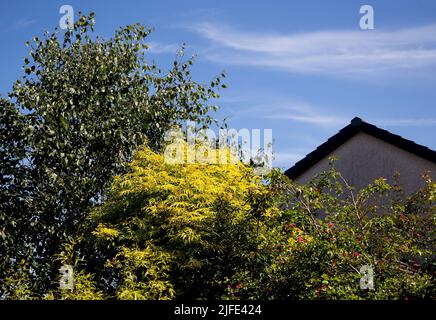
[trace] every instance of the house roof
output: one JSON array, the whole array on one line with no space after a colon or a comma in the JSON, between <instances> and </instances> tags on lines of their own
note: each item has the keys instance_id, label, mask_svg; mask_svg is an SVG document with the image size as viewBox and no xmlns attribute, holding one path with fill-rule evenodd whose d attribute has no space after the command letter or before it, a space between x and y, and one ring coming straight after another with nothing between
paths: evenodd
<instances>
[{"instance_id":1,"label":"house roof","mask_svg":"<svg viewBox=\"0 0 436 320\"><path fill-rule=\"evenodd\" d=\"M299 161L292 167L285 171L285 173L289 178L294 179L301 175L305 171L324 158L341 145L350 139L358 133L362 132L372 136L418 156L434 163L436 163L436 151L435 151L411 141L370 124L357 117L356 117L351 120L350 124L345 127L312 152L305 156L306 157Z\"/></svg>"}]
</instances>

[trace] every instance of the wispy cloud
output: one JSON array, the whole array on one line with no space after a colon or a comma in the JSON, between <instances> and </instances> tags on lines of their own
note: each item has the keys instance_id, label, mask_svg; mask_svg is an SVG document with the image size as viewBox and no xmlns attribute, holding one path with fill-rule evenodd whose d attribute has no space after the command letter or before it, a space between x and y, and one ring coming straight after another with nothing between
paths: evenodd
<instances>
[{"instance_id":1,"label":"wispy cloud","mask_svg":"<svg viewBox=\"0 0 436 320\"><path fill-rule=\"evenodd\" d=\"M4 22L4 25L1 26L0 32L4 33L7 32L17 31L24 29L37 23L38 21L34 19L22 18L19 19L10 23L8 22Z\"/></svg>"},{"instance_id":2,"label":"wispy cloud","mask_svg":"<svg viewBox=\"0 0 436 320\"><path fill-rule=\"evenodd\" d=\"M183 45L173 43L167 44L164 43L152 41L148 43L149 47L149 52L157 54L166 53L172 53L174 54L181 50L182 46Z\"/></svg>"},{"instance_id":3,"label":"wispy cloud","mask_svg":"<svg viewBox=\"0 0 436 320\"><path fill-rule=\"evenodd\" d=\"M31 19L22 18L15 22L16 27L19 27L24 28L34 24L38 21L37 20Z\"/></svg>"},{"instance_id":4,"label":"wispy cloud","mask_svg":"<svg viewBox=\"0 0 436 320\"><path fill-rule=\"evenodd\" d=\"M240 108L239 111L240 115L247 117L278 120L293 121L323 127L336 127L344 125L350 121L350 117L346 116L335 116L324 112L325 108L311 105L305 102L297 101L286 99L287 100L277 101L272 100L268 103L255 105L244 108Z\"/></svg>"},{"instance_id":5,"label":"wispy cloud","mask_svg":"<svg viewBox=\"0 0 436 320\"><path fill-rule=\"evenodd\" d=\"M305 115L291 114L282 114L282 116L278 115L270 116L265 116L268 118L280 119L287 120L291 120L295 121L314 125L325 126L334 126L343 125L350 121L348 118L332 116L320 115Z\"/></svg>"},{"instance_id":6,"label":"wispy cloud","mask_svg":"<svg viewBox=\"0 0 436 320\"><path fill-rule=\"evenodd\" d=\"M324 128L329 130L337 128L338 130L349 123L352 118L356 116L360 116L366 121L383 128L392 127L405 127L436 126L436 118L432 117L408 118L381 117L367 114L363 109L361 113L342 111L337 108L331 108L331 106L315 104L307 101L284 96L266 91L260 93L239 93L221 100L227 104L226 110L230 112L229 116L233 119L250 118L267 120L268 119L279 122L288 121L310 125L320 128ZM237 107L232 106L237 104Z\"/></svg>"},{"instance_id":7,"label":"wispy cloud","mask_svg":"<svg viewBox=\"0 0 436 320\"><path fill-rule=\"evenodd\" d=\"M213 61L229 64L259 66L273 68L295 73L331 75L360 75L377 74L395 71L407 71L427 68L436 64L436 24L427 26L388 31L377 30L365 31L324 31L293 34L285 34L250 32L244 32L221 24L201 23L189 27L194 31L211 42L213 46L206 56Z\"/></svg>"}]
</instances>

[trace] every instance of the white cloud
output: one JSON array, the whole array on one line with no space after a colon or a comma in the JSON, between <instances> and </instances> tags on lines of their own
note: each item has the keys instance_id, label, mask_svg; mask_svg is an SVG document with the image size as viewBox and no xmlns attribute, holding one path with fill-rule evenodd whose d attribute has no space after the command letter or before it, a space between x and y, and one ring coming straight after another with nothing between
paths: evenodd
<instances>
[{"instance_id":1,"label":"white cloud","mask_svg":"<svg viewBox=\"0 0 436 320\"><path fill-rule=\"evenodd\" d=\"M160 43L161 42L150 41L148 44L149 48L149 52L157 54L164 53L171 53L175 54L179 51L180 51L182 47L181 45L172 43L168 44Z\"/></svg>"},{"instance_id":2,"label":"white cloud","mask_svg":"<svg viewBox=\"0 0 436 320\"><path fill-rule=\"evenodd\" d=\"M373 30L369 31L325 31L294 34L284 34L245 32L226 26L207 23L200 23L189 28L212 42L213 46L206 55L210 60L229 64L259 66L275 68L295 73L302 73L336 75L360 75L394 71L401 71L421 69L436 65L436 24L427 26L390 31Z\"/></svg>"},{"instance_id":3,"label":"white cloud","mask_svg":"<svg viewBox=\"0 0 436 320\"><path fill-rule=\"evenodd\" d=\"M270 118L287 120L291 120L299 122L322 126L338 126L347 124L350 120L347 118L332 116L318 115L309 115L287 114L281 114L283 115L266 116L266 118Z\"/></svg>"},{"instance_id":4,"label":"white cloud","mask_svg":"<svg viewBox=\"0 0 436 320\"><path fill-rule=\"evenodd\" d=\"M324 127L340 127L349 123L351 117L339 116L334 116L322 111L326 108L316 107L304 102L290 100L288 99L280 101L275 101L272 99L270 103L248 106L238 110L239 116L259 118L264 119L283 120L288 121L288 120Z\"/></svg>"},{"instance_id":5,"label":"white cloud","mask_svg":"<svg viewBox=\"0 0 436 320\"><path fill-rule=\"evenodd\" d=\"M16 26L19 27L23 27L23 28L34 24L38 21L37 20L31 19L22 18L17 21L16 22Z\"/></svg>"}]
</instances>

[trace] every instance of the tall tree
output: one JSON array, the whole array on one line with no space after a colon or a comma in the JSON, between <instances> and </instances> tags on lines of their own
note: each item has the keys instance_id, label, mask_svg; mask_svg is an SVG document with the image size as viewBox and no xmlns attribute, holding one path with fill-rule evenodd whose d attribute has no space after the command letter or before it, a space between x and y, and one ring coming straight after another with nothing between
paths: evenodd
<instances>
[{"instance_id":1,"label":"tall tree","mask_svg":"<svg viewBox=\"0 0 436 320\"><path fill-rule=\"evenodd\" d=\"M122 172L138 145L146 142L155 151L161 147L164 132L173 125L191 119L205 126L210 125L214 120L209 113L218 107L209 104L210 99L218 98L217 90L220 85L221 77L214 78L210 84L200 84L191 78L190 69L194 59L185 59L182 52L176 58L172 66L165 72L146 60L147 45L146 38L152 31L139 24L119 28L111 38L104 39L94 35L94 13L87 15L81 15L71 30L46 32L43 39L36 37L29 43L30 55L24 62L25 75L14 84L8 99L1 100L0 142L2 179L0 217L2 224L0 235L13 244L13 252L0 254L2 273L15 266L24 257L31 261L29 272L42 292L48 288L58 267L52 263L53 254L58 251L63 240L75 234L87 212L105 198L105 191L113 176Z\"/></svg>"}]
</instances>

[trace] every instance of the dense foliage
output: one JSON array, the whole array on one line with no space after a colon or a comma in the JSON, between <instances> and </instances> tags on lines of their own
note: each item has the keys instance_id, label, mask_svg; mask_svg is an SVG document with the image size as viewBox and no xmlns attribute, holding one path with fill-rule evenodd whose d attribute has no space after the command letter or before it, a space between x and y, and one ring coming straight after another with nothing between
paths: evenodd
<instances>
[{"instance_id":1,"label":"dense foliage","mask_svg":"<svg viewBox=\"0 0 436 320\"><path fill-rule=\"evenodd\" d=\"M247 167L240 163L223 165L217 164L168 164L162 155L156 154L146 147L139 151L131 165L131 172L115 180L109 200L91 215L90 219L96 226L89 241L92 245L88 251L91 257L95 262L95 252L102 253L94 271L102 278L101 282L112 284L104 291L111 291L114 276L117 280L114 289L118 298L146 298L157 299L177 297L206 298L215 298L224 293L226 278L230 278L240 268L248 267L250 252L254 251L256 246L254 232L256 225L255 221L250 215L251 205L247 202L246 195L259 187L259 177L255 177ZM190 147L188 152L195 152Z\"/></svg>"},{"instance_id":2,"label":"dense foliage","mask_svg":"<svg viewBox=\"0 0 436 320\"><path fill-rule=\"evenodd\" d=\"M412 299L435 298L434 263L436 198L436 184L427 176L425 188L406 198L398 185L388 185L383 177L359 192L354 191L334 168L317 176L308 185L298 185L278 171L273 171L265 181L254 175L252 169L241 163L231 164L168 164L162 155L144 147L139 150L129 168L129 172L115 178L107 201L88 215L82 234L66 243L58 258L62 263L74 266L76 284L74 290L53 289L43 296L34 295L25 277L20 274L8 281L16 286L10 298L81 299L162 299L185 298L216 299ZM370 266L374 273L374 288L361 288L362 266Z\"/></svg>"},{"instance_id":3,"label":"dense foliage","mask_svg":"<svg viewBox=\"0 0 436 320\"><path fill-rule=\"evenodd\" d=\"M27 43L30 49L29 57L24 60L24 76L14 84L9 96L0 100L0 150L1 154L0 179L0 267L3 274L14 274L24 272L19 262L24 259L30 264L26 270L37 291L46 292L57 275L58 265L53 265L54 256L59 253L63 241L76 235L87 213L105 199L106 191L114 175L124 172L126 163L130 160L136 149L146 141L153 150L160 150L166 129L190 119L206 127L214 121L210 114L216 107L208 104L216 97L220 78L215 78L209 86L198 83L191 78L190 70L193 60L184 58L181 52L166 72L146 60L147 46L146 39L151 30L137 24L118 29L112 38L101 38L94 35L94 15L80 16L73 29L63 32L45 33L43 39L34 36L32 43Z\"/></svg>"},{"instance_id":4,"label":"dense foliage","mask_svg":"<svg viewBox=\"0 0 436 320\"><path fill-rule=\"evenodd\" d=\"M189 67L193 60L177 60L166 74L145 60L147 30L141 24L119 29L111 39L92 38L93 15L83 17L59 39L57 33L47 34L44 40L34 39L30 59L25 61L26 76L15 84L9 98L0 100L1 167L0 173L0 299L404 299L436 298L435 264L436 184L428 175L423 175L424 188L411 195L402 194L401 186L380 178L362 190L354 190L334 167L334 160L329 171L321 173L306 185L296 184L276 169L264 177L255 175L253 168L238 161L228 149L219 150L229 161L223 165L218 161L170 163L162 149L165 131L185 120L194 120L204 126L211 124L209 99L218 97L214 88L221 84L218 77L208 87L191 80ZM209 147L183 145L185 157L191 159L218 156ZM70 265L74 271L74 285L71 289L60 288L59 267ZM373 287L361 287L367 268L373 271Z\"/></svg>"},{"instance_id":5,"label":"dense foliage","mask_svg":"<svg viewBox=\"0 0 436 320\"><path fill-rule=\"evenodd\" d=\"M291 181L280 173L273 173L268 188L283 209L280 214L279 222L268 227L259 254L264 258L263 265L258 267L254 273L243 271L235 281L240 285L234 293L237 297L264 299L409 299L436 298L435 266L436 184L427 175L423 177L424 187L413 195L405 196L399 185L389 185L384 178L378 179L365 188L356 192L334 168L333 162L330 171L321 173L306 185L299 185ZM364 265L373 269L373 288L361 288L360 284L365 278Z\"/></svg>"}]
</instances>

